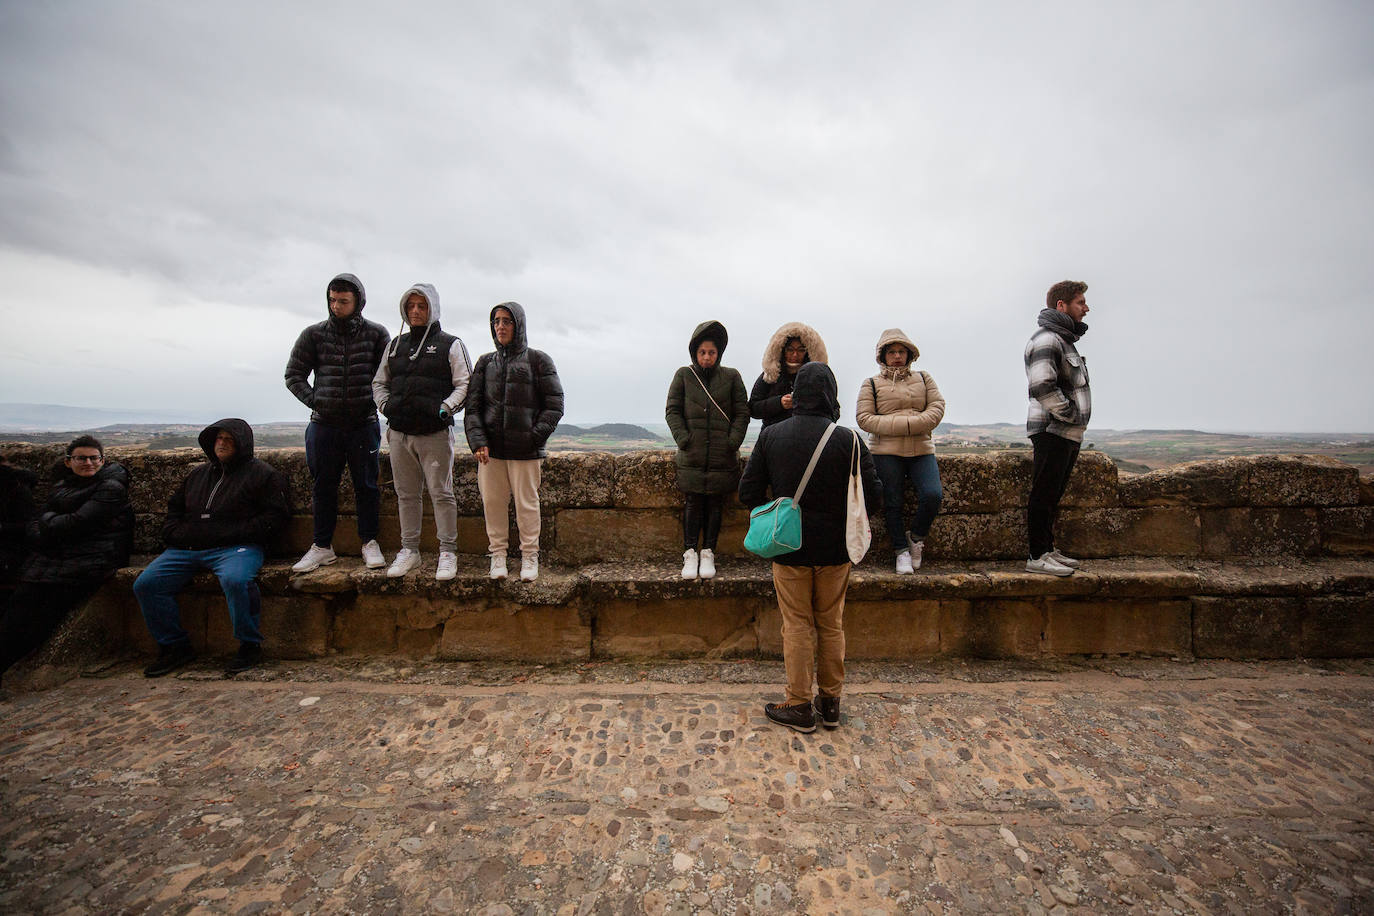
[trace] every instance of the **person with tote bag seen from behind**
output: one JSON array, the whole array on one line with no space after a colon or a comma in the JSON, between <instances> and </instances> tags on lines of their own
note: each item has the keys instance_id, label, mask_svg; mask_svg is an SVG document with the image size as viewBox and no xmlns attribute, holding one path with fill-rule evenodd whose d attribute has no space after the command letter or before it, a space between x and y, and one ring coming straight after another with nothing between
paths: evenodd
<instances>
[{"instance_id":1,"label":"person with tote bag seen from behind","mask_svg":"<svg viewBox=\"0 0 1374 916\"><path fill-rule=\"evenodd\" d=\"M736 486L739 476L739 451L750 421L747 393L739 371L719 364L729 339L725 328L719 321L708 321L698 325L689 342L690 365L680 367L670 382L664 416L678 449L675 458L678 488L684 492L683 532L684 544L682 579L711 579L716 573L714 553L721 525L724 505Z\"/></svg>"},{"instance_id":2,"label":"person with tote bag seen from behind","mask_svg":"<svg viewBox=\"0 0 1374 916\"><path fill-rule=\"evenodd\" d=\"M805 477L807 484L798 502L801 516L801 548L773 557L772 573L782 620L783 653L787 677L786 702L764 705L769 720L801 732L815 731L817 717L828 729L839 726L839 702L844 680L843 611L853 556L848 545L851 513L848 503L851 472L857 467L865 510L870 514L881 510L881 487L871 455L855 431L835 425L840 413L835 377L827 365L813 361L799 368L793 391L793 417L763 429L753 449L739 485L739 498L748 509L764 505L771 499L797 494ZM813 682L820 693L813 698Z\"/></svg>"}]
</instances>

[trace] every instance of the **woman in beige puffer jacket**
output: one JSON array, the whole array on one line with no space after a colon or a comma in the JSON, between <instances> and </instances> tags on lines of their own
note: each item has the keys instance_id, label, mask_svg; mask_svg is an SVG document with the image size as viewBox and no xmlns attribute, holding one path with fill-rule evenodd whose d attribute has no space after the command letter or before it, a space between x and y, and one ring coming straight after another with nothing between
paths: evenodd
<instances>
[{"instance_id":1,"label":"woman in beige puffer jacket","mask_svg":"<svg viewBox=\"0 0 1374 916\"><path fill-rule=\"evenodd\" d=\"M942 503L942 490L931 434L943 417L946 403L930 374L911 368L920 351L902 330L895 328L883 331L876 347L876 359L882 371L861 383L856 410L857 425L870 435L870 449L883 486L885 522L896 557L896 573L909 574L920 566L925 539ZM917 507L908 536L903 514L905 483L909 478L917 495Z\"/></svg>"}]
</instances>

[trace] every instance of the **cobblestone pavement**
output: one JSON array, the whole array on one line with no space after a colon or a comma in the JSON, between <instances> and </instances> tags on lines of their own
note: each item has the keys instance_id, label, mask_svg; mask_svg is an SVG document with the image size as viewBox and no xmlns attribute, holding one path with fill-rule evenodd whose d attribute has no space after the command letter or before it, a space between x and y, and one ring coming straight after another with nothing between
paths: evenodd
<instances>
[{"instance_id":1,"label":"cobblestone pavement","mask_svg":"<svg viewBox=\"0 0 1374 916\"><path fill-rule=\"evenodd\" d=\"M204 665L162 681L144 681L128 663L50 691L6 698L0 705L0 905L4 912L591 913L1374 912L1374 668L1370 664L1102 662L1079 665L853 665L842 728L801 736L766 723L760 704L780 696L781 665L758 662L544 668L363 662L278 664L229 682Z\"/></svg>"}]
</instances>

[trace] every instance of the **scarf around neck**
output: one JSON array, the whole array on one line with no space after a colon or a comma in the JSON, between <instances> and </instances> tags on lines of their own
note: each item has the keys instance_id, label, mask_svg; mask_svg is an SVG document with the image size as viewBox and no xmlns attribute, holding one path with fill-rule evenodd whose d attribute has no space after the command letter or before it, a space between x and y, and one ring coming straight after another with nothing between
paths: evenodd
<instances>
[{"instance_id":1,"label":"scarf around neck","mask_svg":"<svg viewBox=\"0 0 1374 916\"><path fill-rule=\"evenodd\" d=\"M1057 310L1047 308L1040 311L1038 318L1038 326L1054 331L1071 342L1075 342L1088 332L1088 325L1079 321L1075 321L1065 313Z\"/></svg>"}]
</instances>

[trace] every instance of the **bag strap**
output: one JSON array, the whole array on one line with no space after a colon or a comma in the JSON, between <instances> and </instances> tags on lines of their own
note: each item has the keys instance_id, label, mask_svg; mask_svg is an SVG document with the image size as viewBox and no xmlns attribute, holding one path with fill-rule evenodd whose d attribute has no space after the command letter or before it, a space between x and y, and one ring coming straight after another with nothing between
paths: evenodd
<instances>
[{"instance_id":1,"label":"bag strap","mask_svg":"<svg viewBox=\"0 0 1374 916\"><path fill-rule=\"evenodd\" d=\"M715 400L701 379L696 373L694 368L691 369L693 375L701 386L710 401L728 422L732 422L730 415L725 412Z\"/></svg>"},{"instance_id":2,"label":"bag strap","mask_svg":"<svg viewBox=\"0 0 1374 916\"><path fill-rule=\"evenodd\" d=\"M795 505L799 504L803 493L806 488L812 473L819 459L821 454L836 428L836 424L832 422L827 428L813 453L796 492L792 498Z\"/></svg>"},{"instance_id":3,"label":"bag strap","mask_svg":"<svg viewBox=\"0 0 1374 916\"><path fill-rule=\"evenodd\" d=\"M870 376L869 380L874 400L874 412L877 413L878 411L877 395L876 390L876 384L874 378Z\"/></svg>"}]
</instances>

